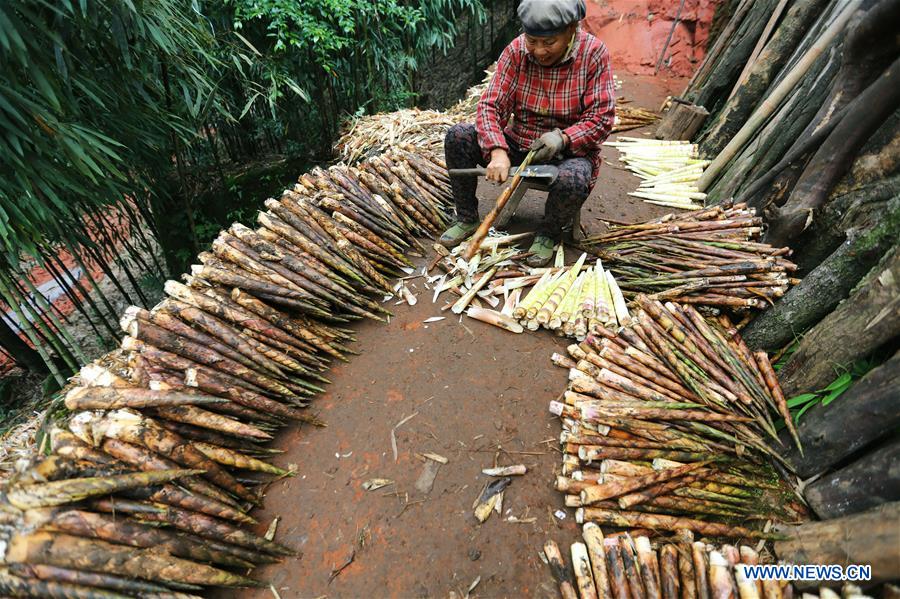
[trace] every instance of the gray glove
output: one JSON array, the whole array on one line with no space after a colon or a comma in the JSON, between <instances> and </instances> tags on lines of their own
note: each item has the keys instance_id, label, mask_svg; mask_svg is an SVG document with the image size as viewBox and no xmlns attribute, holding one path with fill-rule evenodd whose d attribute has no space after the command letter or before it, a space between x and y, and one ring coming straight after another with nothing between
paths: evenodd
<instances>
[{"instance_id":1,"label":"gray glove","mask_svg":"<svg viewBox=\"0 0 900 599\"><path fill-rule=\"evenodd\" d=\"M538 163L542 163L550 161L560 154L561 154L565 147L565 140L562 132L559 128L546 133L532 143L529 149L535 151L533 158L533 162Z\"/></svg>"}]
</instances>

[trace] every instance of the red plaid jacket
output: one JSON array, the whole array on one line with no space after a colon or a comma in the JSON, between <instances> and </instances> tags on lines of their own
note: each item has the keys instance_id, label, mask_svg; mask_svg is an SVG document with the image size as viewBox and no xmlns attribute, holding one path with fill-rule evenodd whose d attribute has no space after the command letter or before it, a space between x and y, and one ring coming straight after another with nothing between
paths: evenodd
<instances>
[{"instance_id":1,"label":"red plaid jacket","mask_svg":"<svg viewBox=\"0 0 900 599\"><path fill-rule=\"evenodd\" d=\"M570 140L565 152L568 156L583 156L592 160L594 181L601 165L600 148L612 129L615 113L614 87L608 51L603 43L592 35L579 29L569 56L559 64L549 67L540 66L527 51L523 34L505 48L498 60L496 71L478 104L476 122L479 142L487 160L492 149L498 148L509 149L504 131L519 148L527 149L534 140L544 133L557 128L563 130Z\"/></svg>"}]
</instances>

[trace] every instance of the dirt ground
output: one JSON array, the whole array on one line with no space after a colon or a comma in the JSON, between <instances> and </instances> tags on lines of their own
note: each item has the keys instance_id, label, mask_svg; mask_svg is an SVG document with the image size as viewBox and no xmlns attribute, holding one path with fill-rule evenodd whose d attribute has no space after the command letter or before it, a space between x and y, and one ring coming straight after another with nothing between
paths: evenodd
<instances>
[{"instance_id":1,"label":"dirt ground","mask_svg":"<svg viewBox=\"0 0 900 599\"><path fill-rule=\"evenodd\" d=\"M412 285L420 301L414 306L392 306L395 316L388 325L365 322L358 327L357 357L330 370L328 391L315 401L313 408L329 425L325 428L302 427L283 432L274 444L286 452L275 460L280 466L296 465L298 476L274 484L268 491L264 509L257 512L262 534L275 516L280 516L276 539L302 552L298 558L257 570L254 577L271 582L280 597L444 597L454 590L461 598L475 582L472 597L558 597L549 569L538 557L544 541L554 538L565 551L578 533L573 510L562 508L561 496L552 487L553 475L559 464L559 423L546 408L564 387L567 373L551 365L549 355L564 348L567 341L546 333L517 335L439 310L444 301L434 304L419 278ZM617 166L614 149L607 149L601 178L582 213L582 225L590 232L602 231L601 218L635 222L667 212L625 195L636 187L637 179ZM488 479L480 469L524 462L530 471L507 488L502 512L480 526L472 515L473 502ZM620 93L639 106L656 109L667 94L680 91L685 81L626 76ZM541 214L543 204L525 199L511 231L527 230ZM270 588L223 593L219 597L272 598ZM484 215L499 188L486 184L478 190ZM388 478L394 483L376 491L364 491L362 483L373 478ZM419 455L430 451L448 459L442 466ZM424 325L423 320L433 316L446 316L445 320ZM560 520L551 514L561 508L566 516ZM624 135L642 135L639 129Z\"/></svg>"}]
</instances>

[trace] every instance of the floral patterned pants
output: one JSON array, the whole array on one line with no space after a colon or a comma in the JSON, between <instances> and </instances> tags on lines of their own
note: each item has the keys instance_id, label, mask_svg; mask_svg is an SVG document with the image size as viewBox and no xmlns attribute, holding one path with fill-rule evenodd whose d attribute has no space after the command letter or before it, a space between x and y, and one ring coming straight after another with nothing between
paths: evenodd
<instances>
[{"instance_id":1,"label":"floral patterned pants","mask_svg":"<svg viewBox=\"0 0 900 599\"><path fill-rule=\"evenodd\" d=\"M592 166L589 159L581 157L570 157L553 163L559 168L558 179L550 186L545 206L544 217L539 232L556 240L561 239L564 230L570 228L573 220L591 191ZM460 123L450 128L445 137L445 158L448 169L469 168L486 165L479 145L475 125L467 123ZM479 222L478 203L476 196L477 177L451 177L452 192L458 220L468 223ZM509 157L512 165L520 164L527 154L508 139Z\"/></svg>"}]
</instances>

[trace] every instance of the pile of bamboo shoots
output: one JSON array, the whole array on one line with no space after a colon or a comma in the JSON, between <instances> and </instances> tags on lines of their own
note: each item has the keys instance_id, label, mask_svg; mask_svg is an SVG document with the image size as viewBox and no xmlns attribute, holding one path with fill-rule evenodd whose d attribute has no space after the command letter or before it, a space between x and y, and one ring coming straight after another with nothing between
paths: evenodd
<instances>
[{"instance_id":1,"label":"pile of bamboo shoots","mask_svg":"<svg viewBox=\"0 0 900 599\"><path fill-rule=\"evenodd\" d=\"M650 533L605 535L597 524L585 523L582 532L583 542L572 543L570 550L572 573L566 568L565 560L555 542L549 540L544 546L544 553L564 599L624 599L638 597L649 599L696 599L700 598L789 599L795 596L795 590L788 581L750 579L743 566L756 566L764 561L756 550L750 546L714 545L694 540L694 535L688 530L679 530L675 538L651 542Z\"/></svg>"},{"instance_id":2,"label":"pile of bamboo shoots","mask_svg":"<svg viewBox=\"0 0 900 599\"><path fill-rule=\"evenodd\" d=\"M796 280L790 276L797 268L787 257L791 254L790 248L776 248L758 241L762 231L762 219L744 204L725 203L686 215L669 215L640 224L611 227L609 232L584 240L583 247L603 260L614 274L625 297L630 300L640 293L648 294L651 299L668 300L740 310L765 308L783 295Z\"/></svg>"},{"instance_id":3,"label":"pile of bamboo shoots","mask_svg":"<svg viewBox=\"0 0 900 599\"><path fill-rule=\"evenodd\" d=\"M463 244L449 252L437 245L438 259L434 264L444 270L444 274L429 277L425 283L435 285L433 303L447 290L459 298L446 306L456 314L466 313L470 317L518 333L546 328L559 335L583 340L588 333L600 327L614 327L631 321L625 301L611 273L605 270L600 260L586 265L587 254L583 254L572 266L564 266L563 245L558 246L554 267L530 268L523 261L527 254L512 245L532 234L507 235L495 233L484 241L478 254L469 262L461 257L467 247Z\"/></svg>"},{"instance_id":4,"label":"pile of bamboo shoots","mask_svg":"<svg viewBox=\"0 0 900 599\"><path fill-rule=\"evenodd\" d=\"M346 324L359 318L384 319L389 313L376 301L393 288L388 278L409 271L408 255L422 251L416 237L434 235L446 225L449 202L447 171L441 162L397 148L352 168L338 166L305 174L278 199L267 199L255 230L236 223L221 233L182 282L166 282L167 298L150 310L131 306L120 318L125 335L120 348L83 368L64 391L66 413L47 437L50 454L37 457L0 494L0 595L84 597L180 597L208 586L248 586L258 584L245 576L248 569L295 554L273 540L275 527L262 537L246 528L257 523L248 512L261 502L265 487L292 472L270 463L280 452L265 446L279 428L293 422L324 424L304 410L328 381L324 373L332 360L346 360L355 334Z\"/></svg>"},{"instance_id":5,"label":"pile of bamboo shoots","mask_svg":"<svg viewBox=\"0 0 900 599\"><path fill-rule=\"evenodd\" d=\"M782 417L797 440L784 397L765 352L751 353L727 317L705 318L690 305L664 304L639 295L632 324L613 333L605 329L568 349L569 356L553 354L554 363L569 370L569 384L560 401L551 402L550 411L562 418L563 471L555 486L566 495L565 505L578 508L577 520L615 527L666 530L688 529L705 536L769 538L767 533L743 525L748 521L772 518L792 520L801 511L779 495L790 494L777 473L786 466L779 455L775 419Z\"/></svg>"},{"instance_id":6,"label":"pile of bamboo shoots","mask_svg":"<svg viewBox=\"0 0 900 599\"><path fill-rule=\"evenodd\" d=\"M699 159L697 146L688 142L647 139L619 136L615 141L608 141L603 144L618 148L621 154L621 161L642 180L637 190L628 194L640 198L649 204L692 210L700 210L707 196L698 189L697 182L705 168L711 161Z\"/></svg>"},{"instance_id":7,"label":"pile of bamboo shoots","mask_svg":"<svg viewBox=\"0 0 900 599\"><path fill-rule=\"evenodd\" d=\"M656 113L645 109L632 107L617 99L616 111L612 133L621 132L630 130L653 124L659 120L660 116Z\"/></svg>"}]
</instances>

